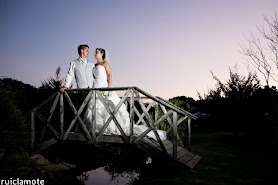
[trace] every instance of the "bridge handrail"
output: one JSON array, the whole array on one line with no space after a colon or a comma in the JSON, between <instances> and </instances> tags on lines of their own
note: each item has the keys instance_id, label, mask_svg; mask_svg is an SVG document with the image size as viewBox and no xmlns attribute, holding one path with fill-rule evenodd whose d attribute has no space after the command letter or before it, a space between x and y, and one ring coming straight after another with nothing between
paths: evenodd
<instances>
[{"instance_id":1,"label":"bridge handrail","mask_svg":"<svg viewBox=\"0 0 278 185\"><path fill-rule=\"evenodd\" d=\"M135 86L132 86L128 87L118 87L96 88L92 88L74 89L66 89L66 91L88 91L92 90L107 91L111 91L126 90L132 88L136 90L147 97L163 105L168 108L173 110L178 113L184 116L187 116L195 120L197 119L197 117L189 112L175 105L170 102L163 99L162 98L153 96L150 94Z\"/></svg>"},{"instance_id":2,"label":"bridge handrail","mask_svg":"<svg viewBox=\"0 0 278 185\"><path fill-rule=\"evenodd\" d=\"M64 93L58 91L45 100L39 105L35 107L31 113L31 138L32 154L35 147L35 115L43 122L44 126L40 142L41 142L47 126L55 135L57 139L66 140L70 132L74 125L78 121L82 128L85 134L84 136L90 141L99 141L108 125L113 119L121 133L124 142L136 143L143 139L152 129L162 150L167 153L166 149L159 136L156 130L158 125L166 118L171 126L167 129L167 133L172 130L173 152L173 158L177 161L177 143L178 139L177 126L187 118L188 125L188 146L190 151L191 143L191 119L197 119L197 117L170 102L158 97L153 96L150 94L135 86L129 87L90 88L76 89L66 89ZM114 115L120 107L128 98L130 102L130 119L133 120L135 112L139 116L139 120L146 115L147 122L149 128L136 138L133 139L133 127L134 121L130 126L131 134L129 138L126 135ZM90 99L90 97L93 97L94 110L97 96L105 107L110 115L109 120L108 119L97 136L95 130L95 118L93 118L92 126L90 134L80 116L80 115ZM99 91L119 91L122 90L127 90L124 96L113 111L111 111ZM68 128L64 131L64 101L63 99L64 95L75 115ZM89 92L78 110L74 106L67 92L81 92L83 91ZM60 135L49 123L56 107L60 100ZM158 118L156 113L154 121L148 112L153 103L157 103L161 106L164 116ZM55 99L52 105L47 118L45 118L39 113L38 109L47 103L52 100ZM134 105L134 100L138 101L143 112L141 115L138 111ZM146 108L142 100L144 98L153 100ZM54 140L51 140L44 142L41 148L50 146ZM178 119L178 114L182 117ZM171 113L173 115L171 119L170 118ZM167 112L165 108L169 109Z\"/></svg>"}]
</instances>

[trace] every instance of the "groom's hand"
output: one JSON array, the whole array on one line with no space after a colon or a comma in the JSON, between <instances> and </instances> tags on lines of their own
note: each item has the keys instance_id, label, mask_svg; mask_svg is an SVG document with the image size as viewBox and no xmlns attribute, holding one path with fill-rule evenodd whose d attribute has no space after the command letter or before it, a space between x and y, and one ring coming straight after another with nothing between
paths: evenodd
<instances>
[{"instance_id":1,"label":"groom's hand","mask_svg":"<svg viewBox=\"0 0 278 185\"><path fill-rule=\"evenodd\" d=\"M64 92L65 89L68 89L68 87L62 87L61 89L60 87L60 92Z\"/></svg>"}]
</instances>

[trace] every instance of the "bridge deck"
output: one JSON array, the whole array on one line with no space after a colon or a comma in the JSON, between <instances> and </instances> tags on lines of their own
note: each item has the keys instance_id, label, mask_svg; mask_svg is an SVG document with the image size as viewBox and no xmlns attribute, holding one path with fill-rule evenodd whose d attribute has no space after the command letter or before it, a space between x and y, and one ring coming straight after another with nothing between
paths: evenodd
<instances>
[{"instance_id":1,"label":"bridge deck","mask_svg":"<svg viewBox=\"0 0 278 185\"><path fill-rule=\"evenodd\" d=\"M177 146L177 160L181 163L187 166L192 169L194 168L197 163L201 160L201 157L195 154L180 146ZM163 152L159 145L159 144L156 140L145 137L138 144L138 146L149 151L150 148L162 153ZM103 135L100 140L99 142L119 143L124 143L121 137L122 136L112 135ZM68 140L87 141L83 134L74 133L70 133L68 137ZM164 140L163 143L166 149L169 156L173 157L173 144L172 142L168 140Z\"/></svg>"},{"instance_id":2,"label":"bridge deck","mask_svg":"<svg viewBox=\"0 0 278 185\"><path fill-rule=\"evenodd\" d=\"M180 146L177 146L177 160L181 163L192 169L194 168L201 159L201 157L195 154ZM141 143L140 146L147 149L151 147L151 148L156 150L160 152L162 152L162 150L160 147L158 142L153 139L151 139L146 137L144 138L143 138ZM165 140L164 139L163 144L165 147L169 156L173 157L173 144L172 142L168 140Z\"/></svg>"}]
</instances>

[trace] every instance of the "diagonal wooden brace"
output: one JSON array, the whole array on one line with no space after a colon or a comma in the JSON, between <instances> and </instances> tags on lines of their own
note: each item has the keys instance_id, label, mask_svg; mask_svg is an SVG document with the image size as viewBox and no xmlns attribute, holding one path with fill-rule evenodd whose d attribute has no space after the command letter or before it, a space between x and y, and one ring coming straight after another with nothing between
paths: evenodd
<instances>
[{"instance_id":1,"label":"diagonal wooden brace","mask_svg":"<svg viewBox=\"0 0 278 185\"><path fill-rule=\"evenodd\" d=\"M174 112L171 110L169 111L163 116L157 120L154 124L156 126L157 126L164 120L168 118L166 117L168 117ZM145 131L133 141L133 143L137 143L138 142L146 136L146 134L147 134L153 129L150 127Z\"/></svg>"},{"instance_id":2,"label":"diagonal wooden brace","mask_svg":"<svg viewBox=\"0 0 278 185\"><path fill-rule=\"evenodd\" d=\"M146 116L144 112L140 115L142 116L139 116L139 118L137 122L136 121L136 125L137 125L142 121L145 116ZM153 101L147 106L146 111L148 112L150 108L151 108L154 103L154 101Z\"/></svg>"},{"instance_id":3,"label":"diagonal wooden brace","mask_svg":"<svg viewBox=\"0 0 278 185\"><path fill-rule=\"evenodd\" d=\"M66 140L70 131L73 127L76 121L78 120L82 128L89 140L92 140L92 138L84 123L80 117L80 115L85 107L89 101L93 92L93 90L91 90L88 94L80 107L78 111L75 108L75 107L72 102L67 92L64 92L67 100L75 115L75 116L66 132L65 133L63 139L64 140Z\"/></svg>"},{"instance_id":4,"label":"diagonal wooden brace","mask_svg":"<svg viewBox=\"0 0 278 185\"><path fill-rule=\"evenodd\" d=\"M57 131L48 123L47 122L45 118L36 110L34 110L34 112L38 117L45 125L46 126L54 133L57 138L59 138L59 135Z\"/></svg>"},{"instance_id":5,"label":"diagonal wooden brace","mask_svg":"<svg viewBox=\"0 0 278 185\"><path fill-rule=\"evenodd\" d=\"M139 118L141 115L136 107L134 105L134 111ZM144 125L147 126L147 124L144 120L143 118L142 120L141 120ZM141 122L137 122L136 125L137 125Z\"/></svg>"},{"instance_id":6,"label":"diagonal wooden brace","mask_svg":"<svg viewBox=\"0 0 278 185\"><path fill-rule=\"evenodd\" d=\"M124 142L128 142L127 136L126 135L120 125L115 117L116 112L117 113L121 106L123 104L127 97L130 92L130 90L127 90L125 94L118 104L115 108L116 109L112 112L102 96L99 91L96 91L98 97L106 109L110 116L102 128L100 132L96 138L96 141L98 141L103 134L105 130L108 126L112 119L120 131L122 135L124 138Z\"/></svg>"},{"instance_id":7,"label":"diagonal wooden brace","mask_svg":"<svg viewBox=\"0 0 278 185\"><path fill-rule=\"evenodd\" d=\"M140 105L143 111L144 112L149 123L149 125L152 129L155 135L158 142L159 143L162 150L164 152L167 154L167 152L164 145L163 144L157 132L156 127L153 122L148 112L147 111L145 106L140 96L139 97L139 93L135 90L133 90L138 99Z\"/></svg>"}]
</instances>

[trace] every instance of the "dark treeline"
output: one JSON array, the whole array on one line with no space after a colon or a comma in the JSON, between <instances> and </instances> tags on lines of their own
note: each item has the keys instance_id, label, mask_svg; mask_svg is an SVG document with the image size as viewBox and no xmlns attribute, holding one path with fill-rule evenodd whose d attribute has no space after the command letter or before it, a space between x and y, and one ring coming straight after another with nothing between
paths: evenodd
<instances>
[{"instance_id":1,"label":"dark treeline","mask_svg":"<svg viewBox=\"0 0 278 185\"><path fill-rule=\"evenodd\" d=\"M207 94L199 95L199 100L184 96L176 97L169 99L169 101L182 108L198 116L198 120L192 122L193 132L197 130L209 132L221 131L225 131L237 134L242 133L260 137L262 136L277 137L276 129L277 127L277 106L276 102L278 98L278 93L275 87L261 86L256 73L249 72L247 76L242 76L238 74L236 68L230 69L230 75L229 79L223 82L212 73L212 77L216 80L216 85L214 89L209 89ZM43 82L41 86L37 88L14 79L8 78L0 79L0 101L1 123L0 140L5 141L0 144L8 148L13 148L10 141L19 138L23 138L25 145L30 146L25 142L30 140L30 113L33 108L58 90L62 81L59 77L60 69L56 69L56 78L50 78ZM181 124L179 131L181 135L185 133L186 124ZM167 130L167 124L161 124L160 129ZM25 146L18 143L14 145ZM81 103L84 101L80 99Z\"/></svg>"},{"instance_id":2,"label":"dark treeline","mask_svg":"<svg viewBox=\"0 0 278 185\"><path fill-rule=\"evenodd\" d=\"M277 137L277 107L278 93L275 87L261 86L256 73L249 71L247 76L243 76L239 75L235 67L234 69L229 68L230 72L230 78L223 82L220 80L212 73L212 78L216 81L216 85L214 89L209 89L207 94L201 95L199 93L199 100L196 101L191 98L183 96L170 99L170 101L176 102L179 101L180 106L187 110L192 110L190 111L200 118L193 122L194 129L211 132L220 131L227 131L236 134L242 133L260 137L262 136L273 137Z\"/></svg>"},{"instance_id":3,"label":"dark treeline","mask_svg":"<svg viewBox=\"0 0 278 185\"><path fill-rule=\"evenodd\" d=\"M0 80L0 104L1 120L0 139L1 141L0 146L8 150L6 153L22 152L24 150L29 149L30 141L30 115L33 108L44 100L58 89L46 87L46 82L41 83L43 84L38 88L14 79L8 78L4 78Z\"/></svg>"}]
</instances>

